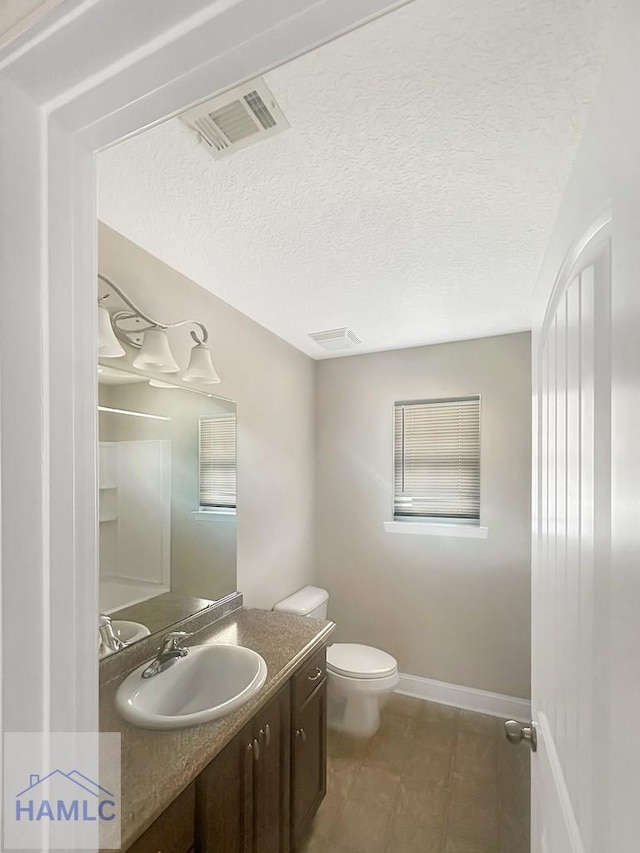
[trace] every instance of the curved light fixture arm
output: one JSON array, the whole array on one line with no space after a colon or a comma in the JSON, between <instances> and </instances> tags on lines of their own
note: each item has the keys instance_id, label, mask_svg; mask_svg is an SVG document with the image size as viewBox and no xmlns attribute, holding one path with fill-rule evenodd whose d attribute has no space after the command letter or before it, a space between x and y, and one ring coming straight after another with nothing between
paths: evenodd
<instances>
[{"instance_id":1,"label":"curved light fixture arm","mask_svg":"<svg viewBox=\"0 0 640 853\"><path fill-rule=\"evenodd\" d=\"M118 297L129 307L130 311L116 311L111 317L113 328L118 339L139 350L142 345L140 341L136 339L136 335L151 329L158 329L164 331L186 325L196 326L200 333L192 329L190 335L197 345L205 344L209 337L207 327L199 321L191 320L185 320L167 324L158 322L142 311L138 307L123 291L120 287L102 274L98 274L98 278L119 296ZM146 325L133 329L126 329L118 324L127 320L143 321ZM107 297L101 297L100 302Z\"/></svg>"}]
</instances>

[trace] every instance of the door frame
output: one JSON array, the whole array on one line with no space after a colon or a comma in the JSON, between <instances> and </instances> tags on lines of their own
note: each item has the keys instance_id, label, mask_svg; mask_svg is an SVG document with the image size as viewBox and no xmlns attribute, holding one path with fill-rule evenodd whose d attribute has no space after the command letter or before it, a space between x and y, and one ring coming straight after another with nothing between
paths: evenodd
<instances>
[{"instance_id":1,"label":"door frame","mask_svg":"<svg viewBox=\"0 0 640 853\"><path fill-rule=\"evenodd\" d=\"M180 112L186 107L259 74L405 4L404 0L278 0L278 4L255 0L135 0L67 0L56 10L0 52L0 469L2 487L0 499L0 657L4 691L2 731L95 731L98 726L98 663L96 651L97 578L96 321L96 152Z\"/></svg>"}]
</instances>

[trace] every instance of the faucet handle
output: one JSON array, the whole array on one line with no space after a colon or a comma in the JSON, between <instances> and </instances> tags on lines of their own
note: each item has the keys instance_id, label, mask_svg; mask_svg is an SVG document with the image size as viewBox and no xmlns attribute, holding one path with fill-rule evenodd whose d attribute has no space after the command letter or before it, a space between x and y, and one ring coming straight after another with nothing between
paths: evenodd
<instances>
[{"instance_id":1,"label":"faucet handle","mask_svg":"<svg viewBox=\"0 0 640 853\"><path fill-rule=\"evenodd\" d=\"M181 647L180 642L190 636L189 632L181 631L174 631L176 632L171 632L164 636L161 647L161 651L162 653L179 649Z\"/></svg>"},{"instance_id":2,"label":"faucet handle","mask_svg":"<svg viewBox=\"0 0 640 853\"><path fill-rule=\"evenodd\" d=\"M121 650L128 644L121 640L115 635L111 617L101 614L99 616L98 633L102 646L112 652Z\"/></svg>"}]
</instances>

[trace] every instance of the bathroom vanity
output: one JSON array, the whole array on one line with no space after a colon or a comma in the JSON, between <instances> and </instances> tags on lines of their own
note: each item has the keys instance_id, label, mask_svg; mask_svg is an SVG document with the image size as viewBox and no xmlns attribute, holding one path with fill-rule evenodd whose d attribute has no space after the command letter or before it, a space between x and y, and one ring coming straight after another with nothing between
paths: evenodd
<instances>
[{"instance_id":1,"label":"bathroom vanity","mask_svg":"<svg viewBox=\"0 0 640 853\"><path fill-rule=\"evenodd\" d=\"M193 634L193 644L236 643L259 652L268 664L268 678L259 694L231 715L205 725L174 731L154 731L132 727L117 715L113 698L124 673L101 686L102 729L122 732L122 850L138 853L294 853L299 850L326 790L326 644L334 624L267 611L241 609Z\"/></svg>"},{"instance_id":2,"label":"bathroom vanity","mask_svg":"<svg viewBox=\"0 0 640 853\"><path fill-rule=\"evenodd\" d=\"M278 853L298 849L325 794L326 783L326 656L323 648L307 660L280 691L209 765L196 781L195 850L201 853ZM152 848L135 846L135 853L157 853ZM177 848L162 853L188 853Z\"/></svg>"}]
</instances>

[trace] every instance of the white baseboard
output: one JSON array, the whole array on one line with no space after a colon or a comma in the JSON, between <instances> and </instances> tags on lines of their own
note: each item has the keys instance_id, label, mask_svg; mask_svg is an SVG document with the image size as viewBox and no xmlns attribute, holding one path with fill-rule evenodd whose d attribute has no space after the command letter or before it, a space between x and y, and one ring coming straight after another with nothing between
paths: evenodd
<instances>
[{"instance_id":1,"label":"white baseboard","mask_svg":"<svg viewBox=\"0 0 640 853\"><path fill-rule=\"evenodd\" d=\"M523 699L435 680L401 673L396 692L404 695L489 715L517 720L523 722L529 722L531 718L531 705L530 700Z\"/></svg>"}]
</instances>

